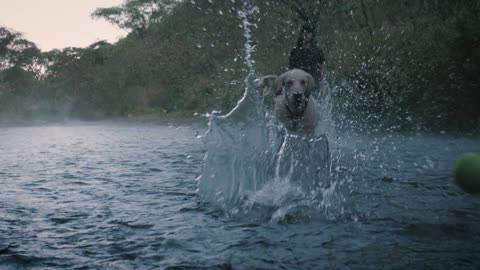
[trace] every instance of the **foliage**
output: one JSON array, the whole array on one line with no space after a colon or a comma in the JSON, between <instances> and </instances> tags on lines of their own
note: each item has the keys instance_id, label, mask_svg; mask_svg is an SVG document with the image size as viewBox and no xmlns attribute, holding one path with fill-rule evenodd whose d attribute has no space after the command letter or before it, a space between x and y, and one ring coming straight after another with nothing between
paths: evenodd
<instances>
[{"instance_id":1,"label":"foliage","mask_svg":"<svg viewBox=\"0 0 480 270\"><path fill-rule=\"evenodd\" d=\"M34 55L38 54L39 51L35 44L23 38L22 34L10 30L4 27L0 27L0 71L2 71L15 66L24 67Z\"/></svg>"},{"instance_id":2,"label":"foliage","mask_svg":"<svg viewBox=\"0 0 480 270\"><path fill-rule=\"evenodd\" d=\"M420 129L426 127L437 129L453 128L470 129L478 128L480 112L477 105L480 100L478 78L471 76L480 66L479 57L478 32L465 29L478 29L479 22L475 15L480 11L479 6L451 6L452 12L446 17L436 15L447 9L448 3L439 1L438 6L429 5L419 9L415 14L411 9L407 14L389 15L392 22L385 23L374 31L355 31L353 35L349 34L337 35L337 45L333 54L337 55L332 64L337 79L344 79L347 83L342 86L340 95L344 108L357 118L369 118L367 122L394 129ZM403 16L411 17L409 21L403 21ZM434 11L426 11L427 6ZM351 123L362 122L357 120ZM468 8L469 13L464 12Z\"/></svg>"},{"instance_id":3,"label":"foliage","mask_svg":"<svg viewBox=\"0 0 480 270\"><path fill-rule=\"evenodd\" d=\"M168 14L175 5L175 0L128 0L119 7L100 8L94 11L91 17L96 18L102 18L118 26L123 29L135 32L141 35L151 23L159 23L161 18Z\"/></svg>"},{"instance_id":4,"label":"foliage","mask_svg":"<svg viewBox=\"0 0 480 270\"><path fill-rule=\"evenodd\" d=\"M97 9L91 17L106 20L131 33L114 45L101 41L84 48L68 48L46 52L41 52L20 34L6 28L0 28L0 113L9 117L32 117L39 116L91 118L173 112L189 114L194 112L227 111L235 105L245 86L243 81L248 71L244 62L245 42L239 11L249 7L245 1L196 0L186 1L162 0L127 0L121 6ZM255 68L258 74L278 74L287 68L289 52L295 43L299 27L306 22L316 25L318 40L327 56L328 80L336 89L336 111L346 126L367 124L389 129L441 129L450 128L471 130L477 128L480 117L479 69L480 65L480 41L479 2L474 0L461 1L371 0L293 0L269 1L251 0L249 5L258 7L261 12L249 17L253 32Z\"/></svg>"}]
</instances>

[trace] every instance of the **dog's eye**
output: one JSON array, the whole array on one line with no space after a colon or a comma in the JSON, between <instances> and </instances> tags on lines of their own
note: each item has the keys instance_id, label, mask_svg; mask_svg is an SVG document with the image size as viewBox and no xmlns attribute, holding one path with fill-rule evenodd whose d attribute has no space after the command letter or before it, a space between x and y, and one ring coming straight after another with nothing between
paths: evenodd
<instances>
[{"instance_id":1,"label":"dog's eye","mask_svg":"<svg viewBox=\"0 0 480 270\"><path fill-rule=\"evenodd\" d=\"M301 84L303 87L306 83L306 81L305 80L301 80Z\"/></svg>"},{"instance_id":2,"label":"dog's eye","mask_svg":"<svg viewBox=\"0 0 480 270\"><path fill-rule=\"evenodd\" d=\"M287 81L284 83L288 86L292 86L293 85L293 81L291 80Z\"/></svg>"}]
</instances>

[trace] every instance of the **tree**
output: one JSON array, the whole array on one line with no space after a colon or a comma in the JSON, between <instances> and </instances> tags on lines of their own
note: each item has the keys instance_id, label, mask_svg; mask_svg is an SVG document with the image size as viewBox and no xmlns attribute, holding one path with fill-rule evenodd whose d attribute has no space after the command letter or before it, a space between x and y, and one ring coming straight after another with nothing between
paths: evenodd
<instances>
[{"instance_id":1,"label":"tree","mask_svg":"<svg viewBox=\"0 0 480 270\"><path fill-rule=\"evenodd\" d=\"M91 15L94 18L102 18L116 25L122 29L142 35L147 28L152 23L158 23L162 17L169 13L172 9L179 1L171 0L128 0L122 5L117 7L101 8L95 10Z\"/></svg>"},{"instance_id":2,"label":"tree","mask_svg":"<svg viewBox=\"0 0 480 270\"><path fill-rule=\"evenodd\" d=\"M30 64L33 57L37 55L40 51L33 42L31 42L23 38L22 34L8 29L4 27L0 27L0 71L5 70L11 68L15 66L22 67L26 67L26 65Z\"/></svg>"},{"instance_id":3,"label":"tree","mask_svg":"<svg viewBox=\"0 0 480 270\"><path fill-rule=\"evenodd\" d=\"M297 13L297 14L304 22L313 26L316 26L320 18L324 1L320 0L310 0L306 1L298 0L281 0L282 3L290 8Z\"/></svg>"}]
</instances>

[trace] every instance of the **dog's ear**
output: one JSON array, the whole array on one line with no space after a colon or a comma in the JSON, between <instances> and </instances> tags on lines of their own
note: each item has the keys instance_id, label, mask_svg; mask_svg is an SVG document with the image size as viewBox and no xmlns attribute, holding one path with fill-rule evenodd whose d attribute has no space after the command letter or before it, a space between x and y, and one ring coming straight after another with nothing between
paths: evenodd
<instances>
[{"instance_id":1,"label":"dog's ear","mask_svg":"<svg viewBox=\"0 0 480 270\"><path fill-rule=\"evenodd\" d=\"M307 85L305 93L305 96L308 97L311 95L314 90L315 86L315 81L311 75L310 74L306 74L307 78Z\"/></svg>"},{"instance_id":2,"label":"dog's ear","mask_svg":"<svg viewBox=\"0 0 480 270\"><path fill-rule=\"evenodd\" d=\"M273 86L272 90L275 96L282 94L284 81L284 76L281 75L276 78L274 82L274 88Z\"/></svg>"},{"instance_id":3,"label":"dog's ear","mask_svg":"<svg viewBox=\"0 0 480 270\"><path fill-rule=\"evenodd\" d=\"M275 81L277 78L277 76L275 75L268 75L255 79L254 81L255 87L260 88L258 89L263 89L263 91L262 95L265 96L270 95L274 93Z\"/></svg>"}]
</instances>

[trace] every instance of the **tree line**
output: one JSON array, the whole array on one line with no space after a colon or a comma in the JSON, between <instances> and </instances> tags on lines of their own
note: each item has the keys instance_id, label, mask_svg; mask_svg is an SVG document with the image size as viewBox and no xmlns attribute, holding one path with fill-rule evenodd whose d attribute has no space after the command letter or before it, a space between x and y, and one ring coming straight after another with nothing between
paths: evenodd
<instances>
[{"instance_id":1,"label":"tree line","mask_svg":"<svg viewBox=\"0 0 480 270\"><path fill-rule=\"evenodd\" d=\"M128 31L128 35L114 44L101 41L84 48L68 48L43 52L13 29L0 26L0 116L6 119L67 118L93 119L132 115L176 113L190 115L194 112L227 111L234 106L244 90L244 79L248 71L244 62L245 40L238 12L250 6L257 6L259 11L249 17L253 33L255 69L258 75L282 73L288 65L288 54L295 44L299 28L306 22L317 25L317 40L327 56L328 75L327 79L335 94L335 109L345 126L366 124L395 129L437 129L474 130L480 127L480 41L480 3L475 0L456 1L440 0L311 0L247 1L194 0L188 1L162 0L127 0L120 6L97 9L91 16L96 19L104 19Z\"/></svg>"}]
</instances>

